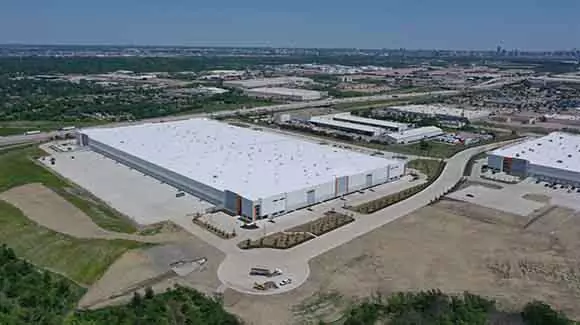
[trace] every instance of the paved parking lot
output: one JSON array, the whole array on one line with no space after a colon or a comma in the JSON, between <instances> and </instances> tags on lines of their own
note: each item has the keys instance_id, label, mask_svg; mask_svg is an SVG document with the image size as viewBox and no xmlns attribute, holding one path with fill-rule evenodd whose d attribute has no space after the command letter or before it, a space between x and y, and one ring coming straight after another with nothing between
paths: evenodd
<instances>
[{"instance_id":1,"label":"paved parking lot","mask_svg":"<svg viewBox=\"0 0 580 325\"><path fill-rule=\"evenodd\" d=\"M526 216L539 209L545 206L546 204L525 199L520 195L513 194L505 188L501 189L494 189L479 185L471 185L471 186L455 192L448 194L448 197L454 199L476 204L486 207L503 211L523 216Z\"/></svg>"},{"instance_id":2,"label":"paved parking lot","mask_svg":"<svg viewBox=\"0 0 580 325\"><path fill-rule=\"evenodd\" d=\"M577 189L561 188L559 186L555 189L549 187L543 182L537 183L534 178L529 178L517 184L508 184L483 180L481 180L502 187L497 189L479 185L473 185L458 191L449 194L448 197L455 199L480 205L486 207L520 215L525 216L536 210L548 205L553 205L560 206L580 211L580 194ZM532 196L545 197L546 201L530 199Z\"/></svg>"},{"instance_id":3,"label":"paved parking lot","mask_svg":"<svg viewBox=\"0 0 580 325\"><path fill-rule=\"evenodd\" d=\"M90 192L101 200L138 223L144 225L204 212L211 204L188 194L180 197L175 197L179 191L175 188L170 186L99 154L88 150L76 150L65 152L56 152L47 147L42 147L55 158L55 165L50 164L50 158L39 161L56 172Z\"/></svg>"}]
</instances>

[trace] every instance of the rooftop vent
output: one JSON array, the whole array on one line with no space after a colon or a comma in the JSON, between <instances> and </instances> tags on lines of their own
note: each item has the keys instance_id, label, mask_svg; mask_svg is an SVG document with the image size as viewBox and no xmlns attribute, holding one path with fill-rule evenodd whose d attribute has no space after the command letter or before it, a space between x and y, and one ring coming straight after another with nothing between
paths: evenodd
<instances>
[{"instance_id":1,"label":"rooftop vent","mask_svg":"<svg viewBox=\"0 0 580 325\"><path fill-rule=\"evenodd\" d=\"M563 163L563 161L561 160L557 160L557 163Z\"/></svg>"}]
</instances>

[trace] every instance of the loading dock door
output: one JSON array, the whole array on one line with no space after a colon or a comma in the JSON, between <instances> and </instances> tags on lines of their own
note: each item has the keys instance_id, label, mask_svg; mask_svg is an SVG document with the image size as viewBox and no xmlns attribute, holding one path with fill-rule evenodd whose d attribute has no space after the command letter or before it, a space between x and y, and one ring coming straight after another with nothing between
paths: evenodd
<instances>
[{"instance_id":1,"label":"loading dock door","mask_svg":"<svg viewBox=\"0 0 580 325\"><path fill-rule=\"evenodd\" d=\"M367 174L366 177L366 185L367 187L371 187L373 184L372 174Z\"/></svg>"},{"instance_id":2,"label":"loading dock door","mask_svg":"<svg viewBox=\"0 0 580 325\"><path fill-rule=\"evenodd\" d=\"M315 197L315 190L311 190L306 193L307 195L307 204L310 205L314 204L316 202Z\"/></svg>"},{"instance_id":3,"label":"loading dock door","mask_svg":"<svg viewBox=\"0 0 580 325\"><path fill-rule=\"evenodd\" d=\"M348 176L344 176L346 177L341 177L336 179L336 189L335 191L337 196L339 195L346 194L348 191Z\"/></svg>"}]
</instances>

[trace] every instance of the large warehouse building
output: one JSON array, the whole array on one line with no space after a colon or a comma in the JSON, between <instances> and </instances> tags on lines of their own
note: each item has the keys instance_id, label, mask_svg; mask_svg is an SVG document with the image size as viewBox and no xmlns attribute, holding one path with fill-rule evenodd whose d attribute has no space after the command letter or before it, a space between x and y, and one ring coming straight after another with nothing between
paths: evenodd
<instances>
[{"instance_id":1,"label":"large warehouse building","mask_svg":"<svg viewBox=\"0 0 580 325\"><path fill-rule=\"evenodd\" d=\"M234 126L208 119L191 119L173 122L145 124L113 128L100 128L80 130L78 134L79 143L93 150L227 210L248 220L253 220L283 214L355 191L398 179L405 173L405 161L384 159L273 134Z\"/></svg>"},{"instance_id":2,"label":"large warehouse building","mask_svg":"<svg viewBox=\"0 0 580 325\"><path fill-rule=\"evenodd\" d=\"M228 87L244 88L246 89L268 87L295 86L299 86L312 83L314 82L311 78L301 77L288 76L286 77L263 78L255 79L238 80L226 81L223 82L223 86Z\"/></svg>"},{"instance_id":3,"label":"large warehouse building","mask_svg":"<svg viewBox=\"0 0 580 325\"><path fill-rule=\"evenodd\" d=\"M402 144L406 144L428 139L444 134L443 130L437 127L433 126L427 126L423 127L405 130L400 132L395 132L387 134L386 137L389 142L393 143Z\"/></svg>"},{"instance_id":4,"label":"large warehouse building","mask_svg":"<svg viewBox=\"0 0 580 325\"><path fill-rule=\"evenodd\" d=\"M259 88L246 89L244 92L246 95L259 98L265 98L285 100L303 101L310 100L316 100L320 99L326 95L326 93L318 91L302 89L296 89L277 87L263 87Z\"/></svg>"},{"instance_id":5,"label":"large warehouse building","mask_svg":"<svg viewBox=\"0 0 580 325\"><path fill-rule=\"evenodd\" d=\"M559 132L555 132L546 136L498 149L490 153L488 157L488 166L493 169L505 172L509 174L524 177L532 176L540 180L562 184L567 184L575 186L580 186L580 136Z\"/></svg>"}]
</instances>

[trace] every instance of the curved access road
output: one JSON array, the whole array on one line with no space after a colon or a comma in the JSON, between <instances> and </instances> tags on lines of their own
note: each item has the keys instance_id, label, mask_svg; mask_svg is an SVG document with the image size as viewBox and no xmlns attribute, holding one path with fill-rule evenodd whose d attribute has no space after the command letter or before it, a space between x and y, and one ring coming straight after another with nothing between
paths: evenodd
<instances>
[{"instance_id":1,"label":"curved access road","mask_svg":"<svg viewBox=\"0 0 580 325\"><path fill-rule=\"evenodd\" d=\"M513 141L486 145L465 150L448 159L445 167L439 178L424 190L410 198L374 213L355 218L353 222L314 239L287 250L262 249L242 250L233 244L220 248L228 254L218 269L218 276L224 285L241 292L251 294L266 295L279 294L297 288L307 280L310 272L308 262L313 258L350 241L388 223L394 221L427 205L433 200L443 195L462 179L465 166L472 157L482 152L487 151ZM285 274L270 280L278 281L284 278L292 278L292 283L275 290L263 291L257 291L252 288L254 281L265 281L270 279L252 277L248 275L249 269L255 266L274 268L280 268Z\"/></svg>"}]
</instances>

